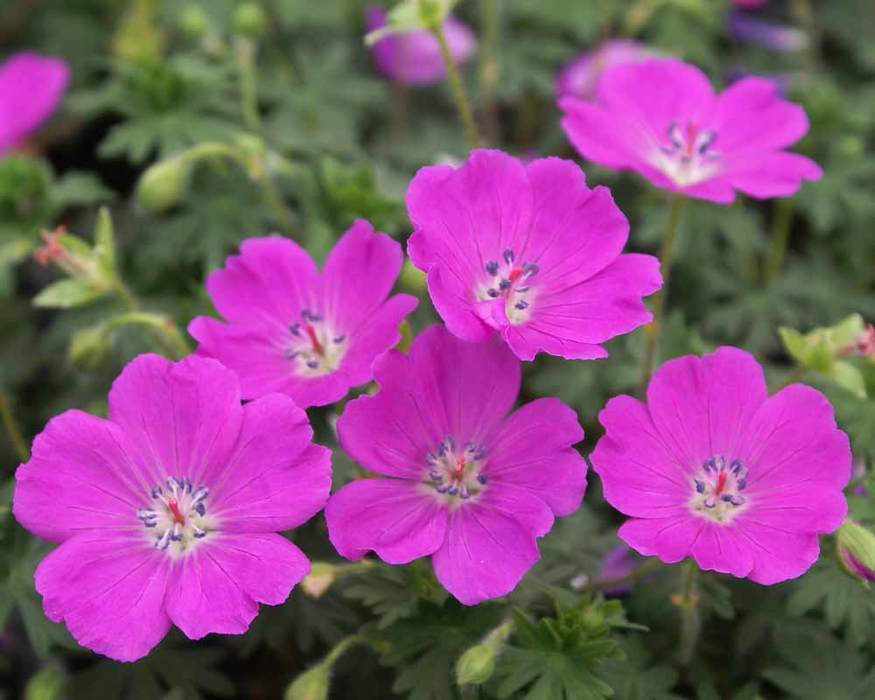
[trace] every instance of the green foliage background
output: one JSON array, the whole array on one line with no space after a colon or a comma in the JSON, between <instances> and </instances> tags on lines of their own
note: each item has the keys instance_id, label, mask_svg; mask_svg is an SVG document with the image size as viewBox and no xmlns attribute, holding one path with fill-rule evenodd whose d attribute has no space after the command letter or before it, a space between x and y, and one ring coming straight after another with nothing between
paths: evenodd
<instances>
[{"instance_id":1,"label":"green foliage background","mask_svg":"<svg viewBox=\"0 0 875 700\"><path fill-rule=\"evenodd\" d=\"M29 146L29 154L0 159L0 385L30 439L52 415L72 406L102 414L109 382L136 353L154 349L156 325L108 320L131 310L117 289L63 289L41 307L33 297L62 276L32 261L40 230L62 224L91 243L99 205L109 206L114 224L116 267L152 324L171 320L183 327L193 315L212 311L201 282L245 237L276 231L295 237L320 260L354 218L362 216L403 242L411 229L402 203L406 184L418 167L442 158L462 158L468 150L446 86L407 90L389 85L376 74L362 38L364 0L199 0L8 0L0 5L1 53L28 48L65 57L73 69L73 85L62 110ZM323 570L338 579L317 599L298 588L284 606L263 609L247 635L190 642L174 631L149 658L130 666L109 662L79 648L62 627L46 621L32 583L33 567L49 548L17 527L8 510L16 454L3 435L0 448L0 698L275 698L344 639L331 675L331 698L524 698L528 700L718 698L875 698L875 594L838 568L831 538L824 538L822 560L802 579L767 588L713 574L702 575L694 611L676 604L683 567L662 567L641 578L631 593L608 601L597 581L600 559L616 545L617 516L603 502L594 476L581 511L560 521L541 543L542 559L510 597L468 610L457 604L435 583L427 561L394 568L378 565ZM559 127L552 82L562 62L608 37L629 35L702 66L718 85L740 70L786 76L791 98L804 104L813 126L798 149L819 161L826 175L787 201L756 202L742 198L729 208L691 200L684 211L659 359L731 344L753 351L765 365L773 390L790 381L805 381L827 392L852 440L860 484L875 494L870 468L875 450L875 365L861 358L842 358L836 334L801 335L855 314L875 320L875 4L868 0L771 0L764 14L807 32L809 48L785 54L735 41L727 29L728 2L717 0L464 0L455 11L480 35L480 53L463 73L488 143L524 157L545 154L574 157ZM610 395L636 391L644 335L640 331L609 343L610 359L590 364L543 358L526 367L522 400L556 394L576 409L587 431L586 455L600 434L596 415ZM666 218L665 196L635 177L584 165L590 183L608 184L632 225L630 249L655 252ZM152 214L136 201L136 183L150 163L176 159L193 147L204 149L178 193L166 173L156 181L170 207ZM458 686L455 670L463 651L505 629L486 683ZM314 561L337 564L320 515L292 536ZM416 274L407 274L400 284L424 299L411 321L415 331L436 320ZM310 411L320 442L336 447L332 425L341 407ZM241 102L241 67L254 60L258 112ZM857 488L850 500L855 519L873 525L875 502ZM334 465L337 486L351 478L356 467L337 450ZM324 689L318 673L297 684L296 694ZM251 3L267 18L259 28L240 13ZM484 31L495 8L500 22L494 46ZM679 645L691 636L696 643L689 658L679 658Z\"/></svg>"}]
</instances>

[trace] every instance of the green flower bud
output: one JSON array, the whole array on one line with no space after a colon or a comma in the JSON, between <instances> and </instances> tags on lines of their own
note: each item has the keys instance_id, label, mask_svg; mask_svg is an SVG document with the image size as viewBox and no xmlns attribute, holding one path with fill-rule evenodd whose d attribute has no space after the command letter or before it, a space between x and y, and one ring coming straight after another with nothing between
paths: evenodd
<instances>
[{"instance_id":1,"label":"green flower bud","mask_svg":"<svg viewBox=\"0 0 875 700\"><path fill-rule=\"evenodd\" d=\"M321 663L298 676L286 690L284 700L327 700L329 688L329 678L330 666Z\"/></svg>"},{"instance_id":2,"label":"green flower bud","mask_svg":"<svg viewBox=\"0 0 875 700\"><path fill-rule=\"evenodd\" d=\"M186 162L178 158L174 158L155 163L146 170L141 177L137 187L136 195L138 204L145 210L152 213L159 213L168 209L180 201L187 191L190 177L190 168Z\"/></svg>"},{"instance_id":3,"label":"green flower bud","mask_svg":"<svg viewBox=\"0 0 875 700\"><path fill-rule=\"evenodd\" d=\"M177 20L179 28L189 37L196 40L200 38L205 34L209 27L209 19L203 10L199 5L192 3L183 8Z\"/></svg>"},{"instance_id":4,"label":"green flower bud","mask_svg":"<svg viewBox=\"0 0 875 700\"><path fill-rule=\"evenodd\" d=\"M234 27L237 33L247 36L258 36L263 33L267 25L267 21L264 13L261 7L255 2L243 2L235 8L232 19Z\"/></svg>"},{"instance_id":5,"label":"green flower bud","mask_svg":"<svg viewBox=\"0 0 875 700\"><path fill-rule=\"evenodd\" d=\"M840 564L848 573L862 582L868 587L871 582L875 581L875 534L861 525L847 518L837 533L837 552Z\"/></svg>"},{"instance_id":6,"label":"green flower bud","mask_svg":"<svg viewBox=\"0 0 875 700\"><path fill-rule=\"evenodd\" d=\"M410 260L406 258L401 271L399 279L399 284L401 288L415 294L419 294L425 291L426 287L426 274L414 266Z\"/></svg>"},{"instance_id":7,"label":"green flower bud","mask_svg":"<svg viewBox=\"0 0 875 700\"><path fill-rule=\"evenodd\" d=\"M24 700L59 700L64 694L65 679L62 672L57 668L49 666L42 669L29 679L24 692Z\"/></svg>"},{"instance_id":8,"label":"green flower bud","mask_svg":"<svg viewBox=\"0 0 875 700\"><path fill-rule=\"evenodd\" d=\"M494 673L496 662L496 650L492 644L482 643L471 647L459 658L456 668L456 681L459 685L470 684L482 684L489 680Z\"/></svg>"}]
</instances>

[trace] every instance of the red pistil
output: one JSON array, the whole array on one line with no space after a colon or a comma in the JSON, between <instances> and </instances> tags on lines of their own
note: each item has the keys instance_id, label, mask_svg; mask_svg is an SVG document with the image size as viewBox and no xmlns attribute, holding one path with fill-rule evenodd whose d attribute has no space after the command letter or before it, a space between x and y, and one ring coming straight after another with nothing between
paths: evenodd
<instances>
[{"instance_id":1,"label":"red pistil","mask_svg":"<svg viewBox=\"0 0 875 700\"><path fill-rule=\"evenodd\" d=\"M715 489L715 495L718 496L721 494L723 489L725 485L728 474L726 471L721 471L718 476L717 483Z\"/></svg>"},{"instance_id":2,"label":"red pistil","mask_svg":"<svg viewBox=\"0 0 875 700\"><path fill-rule=\"evenodd\" d=\"M466 459L462 456L457 458L456 463L455 474L458 475L464 470L467 465Z\"/></svg>"},{"instance_id":3,"label":"red pistil","mask_svg":"<svg viewBox=\"0 0 875 700\"><path fill-rule=\"evenodd\" d=\"M522 268L518 267L513 267L509 274L508 278L511 283L514 283L519 280L523 273Z\"/></svg>"},{"instance_id":4,"label":"red pistil","mask_svg":"<svg viewBox=\"0 0 875 700\"><path fill-rule=\"evenodd\" d=\"M312 325L308 323L304 328L309 338L314 351L320 356L324 354L324 348L316 335L315 330Z\"/></svg>"},{"instance_id":5,"label":"red pistil","mask_svg":"<svg viewBox=\"0 0 875 700\"><path fill-rule=\"evenodd\" d=\"M696 146L697 136L699 130L697 124L693 122L689 122L686 127L686 139L684 151L684 155L688 157L692 157Z\"/></svg>"},{"instance_id":6,"label":"red pistil","mask_svg":"<svg viewBox=\"0 0 875 700\"><path fill-rule=\"evenodd\" d=\"M177 523L181 525L185 525L185 517L181 512L177 500L171 498L168 502L168 506L173 516L173 520Z\"/></svg>"}]
</instances>

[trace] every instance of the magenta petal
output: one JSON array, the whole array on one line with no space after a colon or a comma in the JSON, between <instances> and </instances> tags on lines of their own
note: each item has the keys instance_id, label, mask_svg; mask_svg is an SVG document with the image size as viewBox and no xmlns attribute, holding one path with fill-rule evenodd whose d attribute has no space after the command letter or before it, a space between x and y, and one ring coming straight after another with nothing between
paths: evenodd
<instances>
[{"instance_id":1,"label":"magenta petal","mask_svg":"<svg viewBox=\"0 0 875 700\"><path fill-rule=\"evenodd\" d=\"M734 455L754 414L768 396L761 367L749 353L733 348L726 347L702 358L689 356L666 362L654 375L647 392L649 409L653 422L671 454L680 464L690 468L699 467L707 459L717 454Z\"/></svg>"},{"instance_id":2,"label":"magenta petal","mask_svg":"<svg viewBox=\"0 0 875 700\"><path fill-rule=\"evenodd\" d=\"M421 483L394 479L366 479L353 482L345 486L332 496L325 509L325 515L331 542L341 555L349 559L359 559L372 549L382 560L392 564L403 564L433 553L444 541L447 524L447 509L434 492L428 492Z\"/></svg>"},{"instance_id":3,"label":"magenta petal","mask_svg":"<svg viewBox=\"0 0 875 700\"><path fill-rule=\"evenodd\" d=\"M510 485L529 491L545 502L556 515L569 515L579 507L586 487L586 462L572 446L583 439L584 434L574 411L556 398L543 398L524 405L505 420L494 434L488 438L489 460L485 471L493 484Z\"/></svg>"},{"instance_id":4,"label":"magenta petal","mask_svg":"<svg viewBox=\"0 0 875 700\"><path fill-rule=\"evenodd\" d=\"M354 386L362 384L370 380L373 376L372 368L375 358L398 344L402 340L400 327L406 316L412 312L418 304L417 298L406 294L398 294L388 299L378 308L367 315L359 326L350 334L350 344L340 368L345 374L349 383Z\"/></svg>"},{"instance_id":5,"label":"magenta petal","mask_svg":"<svg viewBox=\"0 0 875 700\"><path fill-rule=\"evenodd\" d=\"M789 532L766 523L761 523L742 514L736 521L737 529L741 537L746 540L753 559L753 567L749 576L753 581L765 585L770 585L801 576L816 562L819 556L819 539L817 534Z\"/></svg>"},{"instance_id":6,"label":"magenta petal","mask_svg":"<svg viewBox=\"0 0 875 700\"><path fill-rule=\"evenodd\" d=\"M840 490L848 483L851 473L851 453L847 435L837 428L831 404L821 392L804 385L790 385L778 392L761 406L739 448L751 471L751 487L755 492L803 484L820 485Z\"/></svg>"},{"instance_id":7,"label":"magenta petal","mask_svg":"<svg viewBox=\"0 0 875 700\"><path fill-rule=\"evenodd\" d=\"M312 299L314 289L318 289L319 283L318 271L313 261L304 249L289 239L275 235L267 237L246 239L241 246L241 255L228 258L225 268L212 272L207 279L207 288L216 308L229 322L258 323L288 325Z\"/></svg>"},{"instance_id":8,"label":"magenta petal","mask_svg":"<svg viewBox=\"0 0 875 700\"><path fill-rule=\"evenodd\" d=\"M134 661L145 656L165 635L170 627L170 620L163 609L166 584L170 575L171 559L150 546L145 537L138 532L132 535L119 535L96 532L74 536L45 557L36 569L35 578L36 589L43 596L46 615L56 622L64 622L74 638L83 646L119 661Z\"/></svg>"},{"instance_id":9,"label":"magenta petal","mask_svg":"<svg viewBox=\"0 0 875 700\"><path fill-rule=\"evenodd\" d=\"M594 275L609 265L621 252L628 238L629 222L616 205L609 190L601 185L592 191L586 186L584 173L574 162L557 158L546 158L532 161L526 169L533 197L531 230L518 232L517 237L506 242L529 261L538 264L549 291L558 291L569 286L568 282L578 282ZM530 235L532 231L537 231L537 236Z\"/></svg>"},{"instance_id":10,"label":"magenta petal","mask_svg":"<svg viewBox=\"0 0 875 700\"><path fill-rule=\"evenodd\" d=\"M302 551L286 538L274 533L258 533L238 534L222 533L209 552L221 569L229 573L236 585L251 599L262 604L279 605L285 602L293 588L310 571L310 563Z\"/></svg>"},{"instance_id":11,"label":"magenta petal","mask_svg":"<svg viewBox=\"0 0 875 700\"><path fill-rule=\"evenodd\" d=\"M302 383L294 376L288 359L284 357L281 348L285 340L284 329L277 327L257 325L226 324L210 317L200 316L192 320L188 327L189 334L198 341L198 355L214 358L236 373L239 377L242 399L253 399L268 393L281 392L294 397L301 389L297 386ZM308 402L297 402L301 405L309 405Z\"/></svg>"},{"instance_id":12,"label":"magenta petal","mask_svg":"<svg viewBox=\"0 0 875 700\"><path fill-rule=\"evenodd\" d=\"M258 613L258 604L237 581L234 573L223 566L221 547L207 541L185 557L180 558L173 569L166 596L166 610L172 621L189 639L200 639L209 633L238 634L244 633Z\"/></svg>"},{"instance_id":13,"label":"magenta petal","mask_svg":"<svg viewBox=\"0 0 875 700\"><path fill-rule=\"evenodd\" d=\"M276 532L300 526L321 510L327 500L331 485L330 450L311 443L312 432L306 414L286 396L272 393L244 406L244 418L237 445L223 470L210 475L212 511L220 521L222 530L233 532Z\"/></svg>"},{"instance_id":14,"label":"magenta petal","mask_svg":"<svg viewBox=\"0 0 875 700\"><path fill-rule=\"evenodd\" d=\"M701 70L694 66L675 59L667 58L644 61L639 63L618 65L608 70L600 81L598 95L599 103L609 106L612 111L622 111L629 123L637 123L651 135L662 137L674 121L701 120L713 109L714 95L710 82Z\"/></svg>"},{"instance_id":15,"label":"magenta petal","mask_svg":"<svg viewBox=\"0 0 875 700\"><path fill-rule=\"evenodd\" d=\"M49 117L58 107L69 81L69 69L63 60L30 52L22 52L12 56L0 66L0 156L24 139Z\"/></svg>"},{"instance_id":16,"label":"magenta petal","mask_svg":"<svg viewBox=\"0 0 875 700\"><path fill-rule=\"evenodd\" d=\"M635 550L644 555L655 555L665 563L675 563L689 556L693 548L704 529L711 526L702 518L691 516L687 510L678 509L675 514L669 517L642 519L633 518L624 523L618 531L619 537Z\"/></svg>"},{"instance_id":17,"label":"magenta petal","mask_svg":"<svg viewBox=\"0 0 875 700\"><path fill-rule=\"evenodd\" d=\"M397 353L387 353L374 365L374 373L381 390L376 396L364 396L350 402L338 422L338 431L342 447L362 466L377 473L420 479L426 469L426 455L449 435L459 440L481 441L507 414L519 391L520 364L503 345L495 340L474 344L464 342L449 334L443 326L432 326L415 339L407 357Z\"/></svg>"},{"instance_id":18,"label":"magenta petal","mask_svg":"<svg viewBox=\"0 0 875 700\"><path fill-rule=\"evenodd\" d=\"M698 517L691 517L687 512L679 511L679 515L683 513L682 517L676 517L663 520L653 520L651 526L655 528L654 541L655 554L663 561L669 563L677 562L690 555L692 549L705 529L712 526L703 519Z\"/></svg>"},{"instance_id":19,"label":"magenta petal","mask_svg":"<svg viewBox=\"0 0 875 700\"><path fill-rule=\"evenodd\" d=\"M641 297L650 295L662 286L658 258L646 255L630 254L617 256L608 266L593 277L566 288L557 287L541 296L531 322L519 330L524 336L530 328L562 343L548 352L566 356L561 344L576 343L593 345L604 342L618 335L629 332L649 322L652 318Z\"/></svg>"},{"instance_id":20,"label":"magenta petal","mask_svg":"<svg viewBox=\"0 0 875 700\"><path fill-rule=\"evenodd\" d=\"M599 441L591 457L593 468L601 478L605 499L615 508L628 515L643 517L663 517L677 511L689 499L693 483L691 470L679 465L672 457L655 427L645 406L632 397L619 396L610 400L598 417L607 432Z\"/></svg>"},{"instance_id":21,"label":"magenta petal","mask_svg":"<svg viewBox=\"0 0 875 700\"><path fill-rule=\"evenodd\" d=\"M750 550L749 542L739 533L735 529L714 524L706 524L701 531L692 548L691 553L699 567L704 570L712 570L733 575L737 577L747 577L753 566L753 556Z\"/></svg>"},{"instance_id":22,"label":"magenta petal","mask_svg":"<svg viewBox=\"0 0 875 700\"><path fill-rule=\"evenodd\" d=\"M477 501L477 505L485 509L497 512L516 521L527 531L536 537L544 536L551 530L555 519L553 511L545 499L525 486L512 483L507 480L501 481L493 479L489 488L485 490ZM468 503L461 506L467 507Z\"/></svg>"},{"instance_id":23,"label":"magenta petal","mask_svg":"<svg viewBox=\"0 0 875 700\"><path fill-rule=\"evenodd\" d=\"M803 108L783 99L778 95L775 81L764 78L748 77L735 82L718 96L716 108L716 119L719 131L718 148L729 151L776 150L792 145L807 133L810 124Z\"/></svg>"},{"instance_id":24,"label":"magenta petal","mask_svg":"<svg viewBox=\"0 0 875 700\"><path fill-rule=\"evenodd\" d=\"M464 286L461 279L450 271L436 266L427 271L427 283L428 291L435 308L449 330L456 336L472 342L481 342L493 336L495 324L489 323L476 303L472 304L470 287ZM414 243L412 235L410 244Z\"/></svg>"},{"instance_id":25,"label":"magenta petal","mask_svg":"<svg viewBox=\"0 0 875 700\"><path fill-rule=\"evenodd\" d=\"M815 162L808 158L795 153L783 152L772 152L765 154L753 156L749 159L740 159L727 165L726 178L737 189L753 197L764 199L791 195L798 191L803 180L814 181L820 179L823 171Z\"/></svg>"},{"instance_id":26,"label":"magenta petal","mask_svg":"<svg viewBox=\"0 0 875 700\"><path fill-rule=\"evenodd\" d=\"M445 543L433 554L433 565L438 581L463 605L472 605L510 593L539 558L535 536L514 517L480 503L469 503L451 512Z\"/></svg>"},{"instance_id":27,"label":"magenta petal","mask_svg":"<svg viewBox=\"0 0 875 700\"><path fill-rule=\"evenodd\" d=\"M332 315L342 327L348 328L353 324L367 324L369 315L384 302L400 273L403 257L401 245L383 233L375 232L370 223L359 218L340 238L326 260L323 273L323 291L326 308L332 309Z\"/></svg>"},{"instance_id":28,"label":"magenta petal","mask_svg":"<svg viewBox=\"0 0 875 700\"><path fill-rule=\"evenodd\" d=\"M341 447L366 469L376 473L419 480L425 467L424 459L429 450L442 439L433 426L430 414L415 422L409 419L419 411L416 397L411 393L403 393L403 389L389 393L384 389L376 395L359 397L349 402L337 423L337 430ZM378 358L374 368L377 381L390 377L402 387L409 381L410 371L408 358L394 350Z\"/></svg>"},{"instance_id":29,"label":"magenta petal","mask_svg":"<svg viewBox=\"0 0 875 700\"><path fill-rule=\"evenodd\" d=\"M40 537L54 541L61 541L87 529L126 528L138 522L133 518L141 504L141 494L148 491L149 485L143 470L132 462L126 438L122 431L110 422L79 411L70 410L51 420L34 441L31 459L17 469L12 511L21 525Z\"/></svg>"},{"instance_id":30,"label":"magenta petal","mask_svg":"<svg viewBox=\"0 0 875 700\"><path fill-rule=\"evenodd\" d=\"M779 529L792 532L831 532L841 524L847 512L847 505L841 489L849 482L851 471L851 452L847 436L836 427L831 405L821 393L805 385L790 385L765 402L757 413L740 450L750 468L748 492L751 502L749 513L751 518Z\"/></svg>"},{"instance_id":31,"label":"magenta petal","mask_svg":"<svg viewBox=\"0 0 875 700\"><path fill-rule=\"evenodd\" d=\"M624 169L632 167L638 162L636 154L646 149L648 143L646 134L636 131L617 128L617 121L608 109L601 105L588 103L573 97L564 97L558 102L565 115L561 121L561 125L571 143L584 158L609 168Z\"/></svg>"},{"instance_id":32,"label":"magenta petal","mask_svg":"<svg viewBox=\"0 0 875 700\"><path fill-rule=\"evenodd\" d=\"M151 485L161 484L169 476L187 476L197 483L214 465L224 463L237 436L242 415L237 377L213 359L191 356L175 364L157 355L140 355L129 363L115 381L109 394L109 418L124 430L131 444L138 447L137 459L150 478Z\"/></svg>"}]
</instances>

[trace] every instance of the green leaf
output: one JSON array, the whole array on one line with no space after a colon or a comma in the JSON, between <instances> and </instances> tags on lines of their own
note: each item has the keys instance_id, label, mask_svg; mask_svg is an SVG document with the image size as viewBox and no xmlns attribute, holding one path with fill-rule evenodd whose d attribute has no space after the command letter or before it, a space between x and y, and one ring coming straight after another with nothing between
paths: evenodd
<instances>
[{"instance_id":1,"label":"green leaf","mask_svg":"<svg viewBox=\"0 0 875 700\"><path fill-rule=\"evenodd\" d=\"M815 567L795 583L795 589L787 601L787 611L793 615L801 615L811 612L819 612L831 629L844 632L849 643L858 647L872 639L872 631L875 626L875 592L863 586L859 582L840 569L837 563L830 558L823 558Z\"/></svg>"},{"instance_id":2,"label":"green leaf","mask_svg":"<svg viewBox=\"0 0 875 700\"><path fill-rule=\"evenodd\" d=\"M802 700L869 700L875 696L875 670L868 658L861 653L840 643L820 628L809 621L801 620L794 622L786 621L776 627L774 643L785 664L769 666L763 673L763 677L793 697Z\"/></svg>"},{"instance_id":3,"label":"green leaf","mask_svg":"<svg viewBox=\"0 0 875 700\"><path fill-rule=\"evenodd\" d=\"M556 617L534 620L520 610L514 609L515 632L501 657L496 674L500 679L497 691L499 698L519 697L528 700L599 700L613 695L612 687L603 679L601 666L605 660L619 658L621 654L617 641L612 635L613 629L634 628L626 619L624 610L620 601L590 601L585 597L576 604L567 607L557 603Z\"/></svg>"},{"instance_id":4,"label":"green leaf","mask_svg":"<svg viewBox=\"0 0 875 700\"><path fill-rule=\"evenodd\" d=\"M377 619L377 628L384 628L401 619L410 617L418 612L421 603L443 604L447 597L447 592L435 580L430 567L422 562L415 562L405 567L376 566L354 577L354 581L342 592L346 597L360 602L369 607Z\"/></svg>"},{"instance_id":5,"label":"green leaf","mask_svg":"<svg viewBox=\"0 0 875 700\"><path fill-rule=\"evenodd\" d=\"M54 283L42 290L33 300L34 306L52 308L71 308L87 304L103 296L109 290L94 287L85 280L78 278L67 278Z\"/></svg>"},{"instance_id":6,"label":"green leaf","mask_svg":"<svg viewBox=\"0 0 875 700\"><path fill-rule=\"evenodd\" d=\"M454 670L459 654L481 639L485 633L499 622L503 612L501 607L487 604L474 607L465 607L451 600L443 607L423 602L416 618L400 620L375 636L377 646L389 645L383 663L394 667L398 673L392 690L412 700L453 700L456 696L451 685L455 676Z\"/></svg>"}]
</instances>

